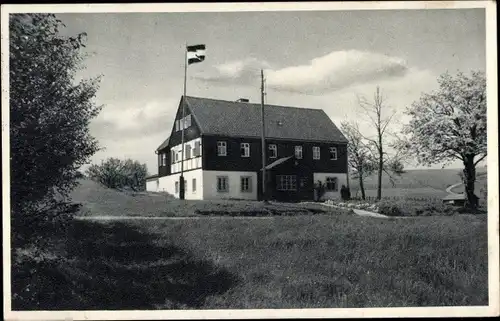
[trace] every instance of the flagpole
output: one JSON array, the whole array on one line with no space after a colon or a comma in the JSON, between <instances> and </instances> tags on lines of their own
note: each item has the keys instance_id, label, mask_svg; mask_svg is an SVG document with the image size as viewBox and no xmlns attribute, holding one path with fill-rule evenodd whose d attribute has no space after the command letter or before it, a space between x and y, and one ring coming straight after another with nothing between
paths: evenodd
<instances>
[{"instance_id":1,"label":"flagpole","mask_svg":"<svg viewBox=\"0 0 500 321\"><path fill-rule=\"evenodd\" d=\"M261 131L262 159L262 191L263 201L267 203L266 182L266 157L265 134L265 128L264 105L264 76L262 68L261 70L261 128L262 133Z\"/></svg>"},{"instance_id":2,"label":"flagpole","mask_svg":"<svg viewBox=\"0 0 500 321\"><path fill-rule=\"evenodd\" d=\"M184 84L183 93L182 114L182 118L180 122L181 126L181 162L180 187L180 199L183 200L185 199L185 183L183 174L184 170L184 129L185 125L184 121L185 115L186 93L187 75L187 43L185 43L184 60Z\"/></svg>"}]
</instances>

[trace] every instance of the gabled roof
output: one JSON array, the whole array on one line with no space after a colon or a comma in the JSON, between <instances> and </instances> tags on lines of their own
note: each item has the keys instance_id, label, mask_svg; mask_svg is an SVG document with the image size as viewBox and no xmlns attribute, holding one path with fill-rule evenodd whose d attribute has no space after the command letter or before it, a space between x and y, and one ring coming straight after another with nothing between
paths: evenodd
<instances>
[{"instance_id":1,"label":"gabled roof","mask_svg":"<svg viewBox=\"0 0 500 321\"><path fill-rule=\"evenodd\" d=\"M156 150L157 151L158 151L168 146L170 138L169 136Z\"/></svg>"},{"instance_id":2,"label":"gabled roof","mask_svg":"<svg viewBox=\"0 0 500 321\"><path fill-rule=\"evenodd\" d=\"M200 128L202 134L242 137L261 137L261 105L243 102L228 101L187 96L186 101ZM333 142L346 143L348 141L323 110L316 109L280 106L265 104L265 122L266 138Z\"/></svg>"}]
</instances>

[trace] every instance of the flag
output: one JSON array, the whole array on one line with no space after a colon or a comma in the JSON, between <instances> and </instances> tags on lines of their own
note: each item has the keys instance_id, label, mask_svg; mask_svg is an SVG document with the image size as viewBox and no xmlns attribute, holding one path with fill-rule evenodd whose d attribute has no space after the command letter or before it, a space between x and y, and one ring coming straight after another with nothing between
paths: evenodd
<instances>
[{"instance_id":1,"label":"flag","mask_svg":"<svg viewBox=\"0 0 500 321\"><path fill-rule=\"evenodd\" d=\"M204 61L205 57L205 46L206 45L203 44L199 45L187 46L187 56L188 64L196 63Z\"/></svg>"}]
</instances>

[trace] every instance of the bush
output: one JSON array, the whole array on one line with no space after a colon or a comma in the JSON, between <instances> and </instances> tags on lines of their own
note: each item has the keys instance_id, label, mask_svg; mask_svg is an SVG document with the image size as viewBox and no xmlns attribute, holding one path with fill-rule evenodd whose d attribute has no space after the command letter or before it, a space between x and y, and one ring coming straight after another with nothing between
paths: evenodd
<instances>
[{"instance_id":1,"label":"bush","mask_svg":"<svg viewBox=\"0 0 500 321\"><path fill-rule=\"evenodd\" d=\"M115 158L109 158L105 161L102 161L100 165L93 164L88 168L86 173L89 178L109 188L119 189L126 188L130 188L135 191L144 191L146 188L146 177L148 176L146 164L141 164L137 161L134 161L130 159L122 160Z\"/></svg>"},{"instance_id":2,"label":"bush","mask_svg":"<svg viewBox=\"0 0 500 321\"><path fill-rule=\"evenodd\" d=\"M71 37L62 36L59 31L64 25L52 14L9 14L9 46L10 50L9 65L10 132L11 206L15 213L23 216L38 214L40 206L51 201L57 195L68 196L71 189L75 187L78 168L87 162L99 148L96 139L89 134L89 122L99 114L101 107L96 105L93 100L98 89L99 79L80 80L75 77L78 70L81 69L84 56L80 49L85 46L84 34Z\"/></svg>"},{"instance_id":3,"label":"bush","mask_svg":"<svg viewBox=\"0 0 500 321\"><path fill-rule=\"evenodd\" d=\"M442 215L446 216L460 213L460 208L458 208L444 204L439 200L427 199L429 200L422 200L403 199L399 200L382 200L379 204L379 213L388 216L427 216Z\"/></svg>"}]
</instances>

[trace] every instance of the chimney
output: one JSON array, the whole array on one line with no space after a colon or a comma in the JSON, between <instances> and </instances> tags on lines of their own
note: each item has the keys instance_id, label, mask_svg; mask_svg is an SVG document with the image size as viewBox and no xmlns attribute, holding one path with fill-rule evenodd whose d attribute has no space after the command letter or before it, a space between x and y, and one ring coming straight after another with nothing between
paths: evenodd
<instances>
[{"instance_id":1,"label":"chimney","mask_svg":"<svg viewBox=\"0 0 500 321\"><path fill-rule=\"evenodd\" d=\"M245 98L238 98L240 99L236 100L236 102L248 103L249 101L249 99Z\"/></svg>"}]
</instances>

